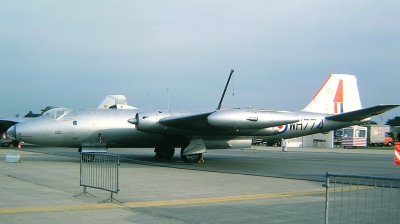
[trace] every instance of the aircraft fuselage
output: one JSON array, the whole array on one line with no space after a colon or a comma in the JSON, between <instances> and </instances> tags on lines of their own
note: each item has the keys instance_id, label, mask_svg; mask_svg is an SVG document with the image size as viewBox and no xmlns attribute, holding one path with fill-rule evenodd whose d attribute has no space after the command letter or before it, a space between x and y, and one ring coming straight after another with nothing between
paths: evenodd
<instances>
[{"instance_id":1,"label":"aircraft fuselage","mask_svg":"<svg viewBox=\"0 0 400 224\"><path fill-rule=\"evenodd\" d=\"M22 141L33 144L77 148L85 147L122 148L142 148L162 146L167 143L175 147L181 147L188 143L193 136L202 136L207 148L230 148L229 141L235 140L241 143L240 147L250 147L252 139L261 137L264 141L292 138L316 133L327 132L338 128L355 124L357 122L337 122L324 119L326 114L321 114L302 112L294 113L300 120L296 122L278 126L258 129L225 129L211 130L203 129L195 131L167 127L152 129L154 131L139 131L135 124L129 123L128 120L135 118L136 114L142 111L134 109L123 110L107 109L89 109L71 110L60 108L58 110L64 110L62 115L45 115L16 125L14 131L17 141ZM150 126L160 125L157 120Z\"/></svg>"}]
</instances>

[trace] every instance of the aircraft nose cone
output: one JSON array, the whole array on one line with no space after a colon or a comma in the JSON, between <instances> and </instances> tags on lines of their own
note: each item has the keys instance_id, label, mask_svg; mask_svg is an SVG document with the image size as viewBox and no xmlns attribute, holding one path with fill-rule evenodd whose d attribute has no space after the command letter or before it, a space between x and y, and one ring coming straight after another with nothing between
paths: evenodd
<instances>
[{"instance_id":1,"label":"aircraft nose cone","mask_svg":"<svg viewBox=\"0 0 400 224\"><path fill-rule=\"evenodd\" d=\"M11 139L16 140L15 125L14 125L8 129L7 132L7 137L8 135Z\"/></svg>"}]
</instances>

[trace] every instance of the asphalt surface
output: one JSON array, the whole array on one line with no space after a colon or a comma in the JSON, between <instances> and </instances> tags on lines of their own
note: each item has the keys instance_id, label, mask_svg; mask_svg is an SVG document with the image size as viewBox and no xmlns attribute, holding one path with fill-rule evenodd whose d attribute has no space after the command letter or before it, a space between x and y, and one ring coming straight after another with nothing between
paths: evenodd
<instances>
[{"instance_id":1,"label":"asphalt surface","mask_svg":"<svg viewBox=\"0 0 400 224\"><path fill-rule=\"evenodd\" d=\"M399 167L393 166L393 150L378 150L307 148L289 148L287 153L275 147L257 147L252 150L209 150L204 156L205 163L187 164L181 161L177 152L171 161L166 161L155 158L152 149L110 149L109 153L121 155L120 178L120 191L113 196L124 203L97 203L111 197L109 192L88 187L88 192L95 194L97 198L89 195L73 196L84 191L79 184L80 166L79 153L74 149L33 146L24 146L22 150L4 148L0 148L0 223L69 223L73 222L92 223L245 223L323 223L325 212L325 172L348 174L399 177ZM6 155L13 152L21 154L21 163L9 163L5 161Z\"/></svg>"}]
</instances>

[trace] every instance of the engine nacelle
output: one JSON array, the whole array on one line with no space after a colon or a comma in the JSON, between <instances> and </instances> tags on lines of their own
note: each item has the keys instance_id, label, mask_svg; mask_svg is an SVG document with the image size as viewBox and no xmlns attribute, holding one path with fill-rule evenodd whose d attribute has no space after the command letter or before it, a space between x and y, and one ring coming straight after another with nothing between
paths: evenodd
<instances>
[{"instance_id":1,"label":"engine nacelle","mask_svg":"<svg viewBox=\"0 0 400 224\"><path fill-rule=\"evenodd\" d=\"M300 118L295 114L290 112L284 111L267 110L253 109L230 109L228 110L223 110L217 111L208 116L208 122L212 125L216 127L228 130L236 130L259 129L268 128L291 123L298 122Z\"/></svg>"},{"instance_id":2,"label":"engine nacelle","mask_svg":"<svg viewBox=\"0 0 400 224\"><path fill-rule=\"evenodd\" d=\"M177 114L175 113L171 113L167 111L148 111L150 112L145 112L137 113L134 119L132 119L128 120L128 122L136 125L136 129L143 132L156 134L179 135L187 134L187 130L180 129L168 127L161 124L159 122L160 119L173 116L177 116Z\"/></svg>"}]
</instances>

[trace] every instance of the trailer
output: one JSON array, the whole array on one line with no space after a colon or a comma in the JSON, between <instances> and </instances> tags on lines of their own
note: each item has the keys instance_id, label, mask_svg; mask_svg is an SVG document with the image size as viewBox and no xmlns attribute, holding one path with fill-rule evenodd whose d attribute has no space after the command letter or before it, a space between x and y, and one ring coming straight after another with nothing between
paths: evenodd
<instances>
[{"instance_id":1,"label":"trailer","mask_svg":"<svg viewBox=\"0 0 400 224\"><path fill-rule=\"evenodd\" d=\"M366 127L358 126L352 126L350 127L341 129L343 130L342 144L341 142L341 144L344 148L349 147L353 148L360 147L366 147L367 145L367 140L366 135L367 129Z\"/></svg>"},{"instance_id":2,"label":"trailer","mask_svg":"<svg viewBox=\"0 0 400 224\"><path fill-rule=\"evenodd\" d=\"M390 146L394 143L392 139L388 134L390 131L390 126L388 125L374 125L370 124L372 125L362 125L367 128L367 142L369 146Z\"/></svg>"}]
</instances>

